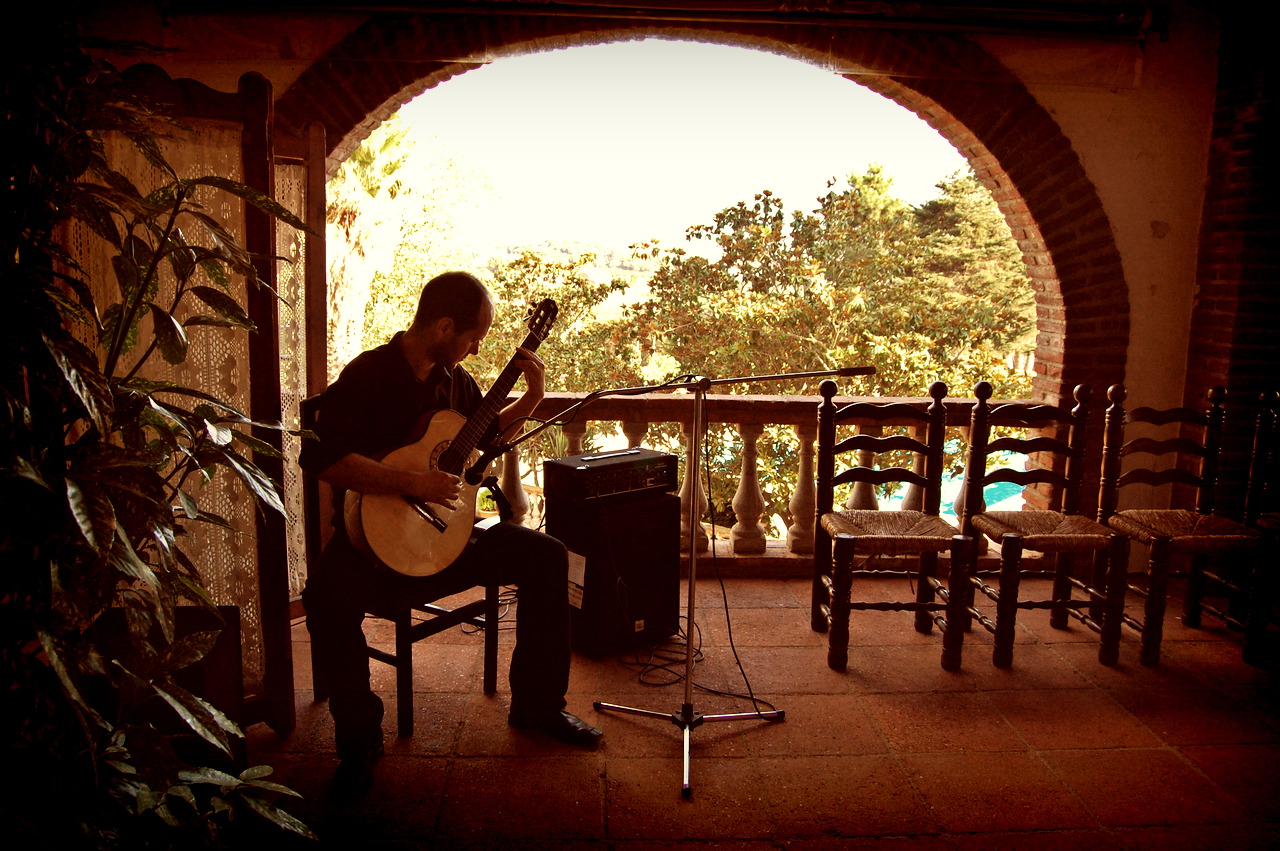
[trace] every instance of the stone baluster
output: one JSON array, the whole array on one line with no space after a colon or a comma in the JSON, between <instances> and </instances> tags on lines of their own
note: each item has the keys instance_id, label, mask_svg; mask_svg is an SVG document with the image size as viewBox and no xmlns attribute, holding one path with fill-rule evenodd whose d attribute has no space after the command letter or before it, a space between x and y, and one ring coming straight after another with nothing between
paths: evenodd
<instances>
[{"instance_id":1,"label":"stone baluster","mask_svg":"<svg viewBox=\"0 0 1280 851\"><path fill-rule=\"evenodd\" d=\"M787 531L788 550L794 554L808 555L813 552L816 504L816 488L814 468L814 445L817 434L816 422L794 425L800 446L798 456L798 477L796 487L789 505L794 521Z\"/></svg>"},{"instance_id":2,"label":"stone baluster","mask_svg":"<svg viewBox=\"0 0 1280 851\"><path fill-rule=\"evenodd\" d=\"M518 449L513 449L503 454L499 482L499 487L509 502L513 511L512 522L522 524L529 515L530 511L530 504L521 477L521 467Z\"/></svg>"},{"instance_id":3,"label":"stone baluster","mask_svg":"<svg viewBox=\"0 0 1280 851\"><path fill-rule=\"evenodd\" d=\"M702 485L701 470L696 468L692 454L692 439L693 423L683 423L681 428L685 438L685 474L679 494L681 509L681 531L680 546L681 552L687 552L690 533L690 516L692 507L697 521L692 530L696 551L700 553L709 550L709 538L700 521L710 506Z\"/></svg>"},{"instance_id":4,"label":"stone baluster","mask_svg":"<svg viewBox=\"0 0 1280 851\"><path fill-rule=\"evenodd\" d=\"M879 506L875 491L874 486L868 483L856 482L853 486L846 502L846 507L855 510L878 510ZM864 466L872 466L876 460L876 453L866 450L859 450L857 454L857 464ZM883 427L876 425L858 427L858 433L879 437L883 434Z\"/></svg>"},{"instance_id":5,"label":"stone baluster","mask_svg":"<svg viewBox=\"0 0 1280 851\"><path fill-rule=\"evenodd\" d=\"M764 497L759 485L758 462L758 439L762 435L764 426L758 423L739 423L738 429L743 441L742 469L736 493L732 501L736 522L731 531L730 535L733 552L739 554L760 554L766 551L766 535L760 522L765 505Z\"/></svg>"},{"instance_id":6,"label":"stone baluster","mask_svg":"<svg viewBox=\"0 0 1280 851\"><path fill-rule=\"evenodd\" d=\"M561 427L562 432L566 439L568 451L568 455L575 455L582 454L583 442L587 425L586 420L577 420L563 424Z\"/></svg>"},{"instance_id":7,"label":"stone baluster","mask_svg":"<svg viewBox=\"0 0 1280 851\"><path fill-rule=\"evenodd\" d=\"M645 437L649 428L649 423L645 421L628 420L623 422L621 426L622 431L628 442L628 448L634 448L642 446Z\"/></svg>"}]
</instances>

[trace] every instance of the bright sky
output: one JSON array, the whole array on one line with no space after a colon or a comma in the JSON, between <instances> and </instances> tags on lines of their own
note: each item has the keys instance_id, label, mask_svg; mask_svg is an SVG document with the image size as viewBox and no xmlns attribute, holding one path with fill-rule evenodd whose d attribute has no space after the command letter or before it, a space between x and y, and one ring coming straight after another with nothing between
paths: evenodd
<instances>
[{"instance_id":1,"label":"bright sky","mask_svg":"<svg viewBox=\"0 0 1280 851\"><path fill-rule=\"evenodd\" d=\"M791 209L810 210L830 179L863 172L872 162L882 164L900 198L915 204L936 196L935 182L966 166L964 159L924 121L892 101L819 67L744 48L650 40L569 49L499 60L436 86L402 109L403 115L490 181L496 196L462 227L485 232L485 242L595 241L618 247L656 236L667 246L682 244L685 227L710 221L713 214L768 188Z\"/></svg>"}]
</instances>

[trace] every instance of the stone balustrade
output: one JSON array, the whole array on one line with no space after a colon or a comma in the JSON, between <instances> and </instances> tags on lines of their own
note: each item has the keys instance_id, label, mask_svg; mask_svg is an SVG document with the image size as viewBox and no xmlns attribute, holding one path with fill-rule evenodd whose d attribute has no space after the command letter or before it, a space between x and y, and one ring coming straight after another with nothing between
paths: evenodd
<instances>
[{"instance_id":1,"label":"stone balustrade","mask_svg":"<svg viewBox=\"0 0 1280 851\"><path fill-rule=\"evenodd\" d=\"M786 531L785 550L790 557L806 559L812 552L816 504L814 461L819 396L737 395L705 395L707 424L735 424L743 444L737 489L732 502L735 522L729 533L733 556L763 555L771 545L760 522L765 505L757 468L757 443L767 424L792 426L798 442L797 486L788 507L795 521ZM694 417L694 395L682 392L603 397L590 402L569 425L559 426L567 441L569 455L581 454L588 422L616 421L629 446L642 446L653 424L678 422L684 435L685 470L688 466L689 439ZM684 475L680 490L682 510L681 548L687 551L690 539L690 501L694 502L694 516L703 517L709 506L700 477ZM514 450L504 459L501 484L519 521L530 515L528 495L520 482L520 466ZM552 419L583 398L585 394L549 393L534 415L541 419ZM967 424L971 400L947 399L948 422L959 430ZM852 493L847 504L855 508L877 508L875 495L868 487ZM696 524L691 538L700 553L708 548L709 538L701 523ZM906 403L926 407L929 398L883 398L875 401ZM907 492L904 507L920 507L920 494Z\"/></svg>"}]
</instances>

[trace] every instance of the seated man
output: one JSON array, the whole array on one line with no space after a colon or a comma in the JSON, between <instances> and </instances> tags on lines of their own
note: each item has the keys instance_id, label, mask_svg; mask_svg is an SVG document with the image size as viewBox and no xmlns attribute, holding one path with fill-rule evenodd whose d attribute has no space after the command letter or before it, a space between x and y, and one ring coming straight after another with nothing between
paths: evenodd
<instances>
[{"instance_id":1,"label":"seated man","mask_svg":"<svg viewBox=\"0 0 1280 851\"><path fill-rule=\"evenodd\" d=\"M414 431L430 412L450 408L467 417L479 406L484 394L460 362L477 351L495 316L491 295L475 277L459 271L439 275L424 286L412 325L389 342L356 357L321 397L315 440L304 441L300 465L335 488L335 531L303 593L313 651L331 686L330 704L340 765L333 781L341 793L359 796L372 784L372 765L382 755L382 701L371 689L363 616L375 601L449 594L487 583L518 586L516 642L509 673L511 700L509 723L518 728L542 732L570 744L593 747L603 733L564 710L570 660L566 549L558 540L516 524L501 523L483 533L450 564L432 575L410 576L394 571L352 543L342 521L343 492L405 495L424 502L457 507L461 491L459 477L443 471L401 469L378 461L388 452L416 438ZM544 364L533 352L520 348L513 361L524 377L527 391L501 411L485 445L530 414L544 395Z\"/></svg>"}]
</instances>

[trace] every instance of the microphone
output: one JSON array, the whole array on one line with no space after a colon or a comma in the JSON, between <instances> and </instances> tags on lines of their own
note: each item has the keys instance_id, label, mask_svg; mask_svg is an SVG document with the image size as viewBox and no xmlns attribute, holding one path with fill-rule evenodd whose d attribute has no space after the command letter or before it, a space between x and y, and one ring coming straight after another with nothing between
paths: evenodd
<instances>
[{"instance_id":1,"label":"microphone","mask_svg":"<svg viewBox=\"0 0 1280 851\"><path fill-rule=\"evenodd\" d=\"M860 367L845 367L837 368L835 372L838 377L851 377L873 375L877 372L876 367L872 366L862 366Z\"/></svg>"}]
</instances>

